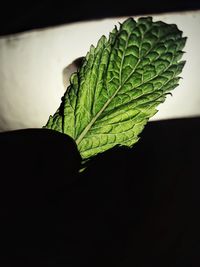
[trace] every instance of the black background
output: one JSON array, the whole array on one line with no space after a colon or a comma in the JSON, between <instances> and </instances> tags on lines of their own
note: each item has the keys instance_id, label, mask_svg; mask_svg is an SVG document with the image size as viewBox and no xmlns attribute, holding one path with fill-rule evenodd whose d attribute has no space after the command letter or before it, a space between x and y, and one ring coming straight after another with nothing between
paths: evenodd
<instances>
[{"instance_id":1,"label":"black background","mask_svg":"<svg viewBox=\"0 0 200 267\"><path fill-rule=\"evenodd\" d=\"M76 21L91 20L91 19L118 16L127 16L145 14L151 13L168 12L183 11L200 9L200 0L163 0L165 1L154 0L110 1L94 1L73 1L75 0L67 1L54 1L42 0L40 1L2 1L0 11L0 35L4 35L42 27L53 26Z\"/></svg>"},{"instance_id":2,"label":"black background","mask_svg":"<svg viewBox=\"0 0 200 267\"><path fill-rule=\"evenodd\" d=\"M61 266L74 267L78 266L159 267L177 267L200 266L200 218L199 214L200 198L199 152L200 148L200 118L190 118L156 122L149 122L141 135L141 140L131 149L121 147L113 149L101 154L91 161L85 171L81 175L77 173L80 161L75 145L67 136L55 132L37 129L31 129L9 132L0 134L1 159L0 164L1 169L0 178L0 266Z\"/></svg>"}]
</instances>

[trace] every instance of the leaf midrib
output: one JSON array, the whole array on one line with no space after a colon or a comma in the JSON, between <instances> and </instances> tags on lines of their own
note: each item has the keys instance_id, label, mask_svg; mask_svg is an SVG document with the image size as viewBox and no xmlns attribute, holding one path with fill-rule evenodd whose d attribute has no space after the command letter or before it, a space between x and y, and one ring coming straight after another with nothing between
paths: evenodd
<instances>
[{"instance_id":1,"label":"leaf midrib","mask_svg":"<svg viewBox=\"0 0 200 267\"><path fill-rule=\"evenodd\" d=\"M98 118L110 103L112 100L117 94L123 86L131 76L134 72L140 62L141 59L139 58L134 68L126 79L125 79L123 83L119 85L119 86L112 96L109 98L100 110L93 118L90 122L84 129L77 139L75 140L77 145L79 145L79 144L87 133L91 128L92 126ZM126 50L125 48L124 52L124 54ZM123 59L124 61L124 58ZM123 66L123 63L122 64Z\"/></svg>"},{"instance_id":2,"label":"leaf midrib","mask_svg":"<svg viewBox=\"0 0 200 267\"><path fill-rule=\"evenodd\" d=\"M129 79L132 75L141 61L141 60L144 56L143 54L143 57L139 57L137 62L134 68L128 76L124 81L122 85L121 83L120 85L112 96L107 101L98 113L94 116L90 122L84 129L75 141L78 146L82 140L87 133L91 128L92 126L98 118L110 103L112 100L117 94L124 85ZM145 57L150 51L152 51L154 47L159 43L162 38L158 38L157 42L145 53ZM123 54L123 58L121 63L121 67L123 65L124 57L124 56L126 49L125 49ZM141 48L142 43L141 41L140 48ZM120 77L121 75L121 69L120 71ZM142 39L145 37L143 36L141 37L143 37ZM128 40L127 43L128 45ZM128 37L127 39L129 39ZM129 36L130 38L130 35Z\"/></svg>"}]
</instances>

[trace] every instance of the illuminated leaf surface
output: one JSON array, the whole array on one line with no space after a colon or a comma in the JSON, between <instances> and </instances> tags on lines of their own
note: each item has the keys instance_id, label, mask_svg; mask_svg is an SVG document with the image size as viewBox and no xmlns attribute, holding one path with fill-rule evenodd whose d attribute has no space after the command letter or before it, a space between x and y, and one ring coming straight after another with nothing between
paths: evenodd
<instances>
[{"instance_id":1,"label":"illuminated leaf surface","mask_svg":"<svg viewBox=\"0 0 200 267\"><path fill-rule=\"evenodd\" d=\"M79 70L71 76L70 85L62 99L61 105L55 114L49 118L46 128L56 130L71 136L76 142L82 158L86 159L111 148L117 145L131 146L137 142L140 134L148 120L157 112L156 107L165 100L167 94L177 86L180 78L178 76L181 72L185 62L180 60L183 54L182 50L185 44L186 38L182 38L182 32L173 24L167 24L161 21L153 22L151 17L140 18L136 21L130 18L120 25L119 29L116 28L110 33L108 41L104 35L102 36L96 47L92 46Z\"/></svg>"}]
</instances>

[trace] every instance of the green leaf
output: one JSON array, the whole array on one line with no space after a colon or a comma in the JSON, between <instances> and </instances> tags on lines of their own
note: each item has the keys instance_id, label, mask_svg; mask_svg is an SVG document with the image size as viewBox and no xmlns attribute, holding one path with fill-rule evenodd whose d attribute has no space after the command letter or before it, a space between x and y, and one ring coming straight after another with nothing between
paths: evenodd
<instances>
[{"instance_id":1,"label":"green leaf","mask_svg":"<svg viewBox=\"0 0 200 267\"><path fill-rule=\"evenodd\" d=\"M139 18L137 22L132 18L130 18L120 25L119 29L116 28L110 33L108 41L104 35L99 41L96 47L92 46L79 70L71 76L70 85L63 97L61 105L55 114L49 118L46 128L56 130L71 136L76 142L82 158L86 159L113 147L119 145L131 146L137 142L140 134L148 120L157 112L156 107L165 100L167 94L177 86L180 78L178 76L181 72L185 62L180 60L183 54L182 50L187 39L182 37L182 32L173 24L167 24L161 21L153 22L151 17Z\"/></svg>"}]
</instances>

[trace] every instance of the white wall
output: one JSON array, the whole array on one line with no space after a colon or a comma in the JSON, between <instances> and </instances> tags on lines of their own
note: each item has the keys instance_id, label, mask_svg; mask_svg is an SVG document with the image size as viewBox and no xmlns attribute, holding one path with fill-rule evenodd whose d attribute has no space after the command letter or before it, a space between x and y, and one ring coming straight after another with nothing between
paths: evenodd
<instances>
[{"instance_id":1,"label":"white wall","mask_svg":"<svg viewBox=\"0 0 200 267\"><path fill-rule=\"evenodd\" d=\"M31 127L42 127L48 119L49 115L54 113L60 104L60 100L65 90L63 82L63 69L78 57L85 56L91 44L95 45L102 34L107 35L118 22L123 21L125 17L121 18L113 18L72 24L32 31L0 38L0 131ZM200 114L200 51L200 10L193 12L186 12L157 15L153 15L154 20L161 20L170 23L175 23L188 39L185 49L186 53L184 57L187 61L181 76L183 77L179 86L173 92L173 97L168 96L166 102L159 106L159 111L153 118L154 120L178 117L196 116Z\"/></svg>"}]
</instances>

